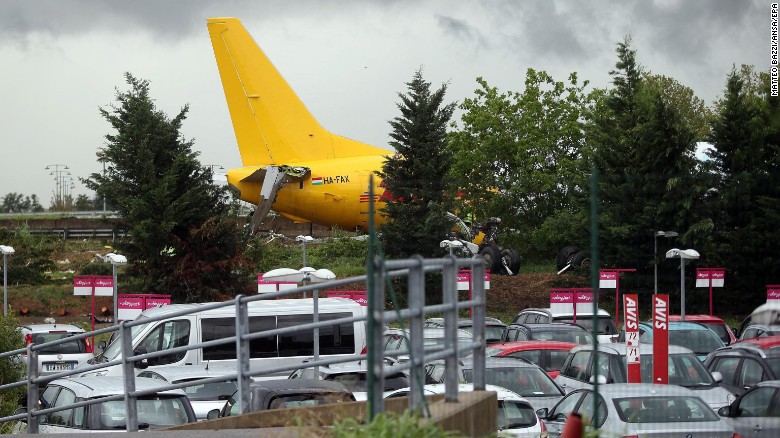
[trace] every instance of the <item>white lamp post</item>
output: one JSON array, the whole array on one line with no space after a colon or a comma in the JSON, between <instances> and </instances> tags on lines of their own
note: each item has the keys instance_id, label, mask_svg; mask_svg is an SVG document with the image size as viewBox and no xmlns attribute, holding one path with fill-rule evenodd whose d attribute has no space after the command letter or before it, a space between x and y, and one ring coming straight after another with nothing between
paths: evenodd
<instances>
[{"instance_id":1,"label":"white lamp post","mask_svg":"<svg viewBox=\"0 0 780 438\"><path fill-rule=\"evenodd\" d=\"M673 237L678 236L678 233L674 231L656 231L654 234L654 294L658 294L657 285L657 237L662 236L660 237L665 237L669 238Z\"/></svg>"},{"instance_id":2,"label":"white lamp post","mask_svg":"<svg viewBox=\"0 0 780 438\"><path fill-rule=\"evenodd\" d=\"M676 248L669 250L666 254L666 258L680 258L681 262L680 273L681 271L681 321L685 321L685 295L684 272L684 265L685 259L697 259L701 256L696 250L690 249L682 250Z\"/></svg>"},{"instance_id":3,"label":"white lamp post","mask_svg":"<svg viewBox=\"0 0 780 438\"><path fill-rule=\"evenodd\" d=\"M4 291L4 316L7 316L8 311L7 292L7 256L15 253L14 247L4 245L0 245L0 251L3 255Z\"/></svg>"},{"instance_id":4,"label":"white lamp post","mask_svg":"<svg viewBox=\"0 0 780 438\"><path fill-rule=\"evenodd\" d=\"M296 241L302 242L303 246L303 267L306 267L307 265L306 246L307 242L310 242L314 240L312 236L305 235L300 235L296 237Z\"/></svg>"},{"instance_id":5,"label":"white lamp post","mask_svg":"<svg viewBox=\"0 0 780 438\"><path fill-rule=\"evenodd\" d=\"M109 253L104 256L97 254L94 256L104 262L112 264L113 278L113 305L114 303L113 315L114 323L116 324L118 320L118 305L117 282L117 266L119 266L127 264L127 258L122 255L113 253Z\"/></svg>"}]
</instances>

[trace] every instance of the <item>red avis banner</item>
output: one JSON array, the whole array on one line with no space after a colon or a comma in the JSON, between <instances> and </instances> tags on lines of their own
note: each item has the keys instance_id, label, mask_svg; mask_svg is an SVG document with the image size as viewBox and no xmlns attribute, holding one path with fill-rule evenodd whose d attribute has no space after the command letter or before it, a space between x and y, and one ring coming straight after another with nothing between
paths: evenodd
<instances>
[{"instance_id":1,"label":"red avis banner","mask_svg":"<svg viewBox=\"0 0 780 438\"><path fill-rule=\"evenodd\" d=\"M653 295L653 383L658 384L668 384L668 347L669 343L668 332L669 299L667 294Z\"/></svg>"},{"instance_id":2,"label":"red avis banner","mask_svg":"<svg viewBox=\"0 0 780 438\"><path fill-rule=\"evenodd\" d=\"M627 383L641 383L641 372L639 342L638 315L638 294L627 294L623 296L624 300L624 312L626 349L627 379Z\"/></svg>"}]
</instances>

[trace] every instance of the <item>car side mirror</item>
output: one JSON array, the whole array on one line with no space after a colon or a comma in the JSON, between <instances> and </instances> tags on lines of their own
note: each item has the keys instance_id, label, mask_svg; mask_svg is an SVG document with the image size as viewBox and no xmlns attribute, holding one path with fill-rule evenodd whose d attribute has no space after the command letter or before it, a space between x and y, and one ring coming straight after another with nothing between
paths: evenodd
<instances>
[{"instance_id":1,"label":"car side mirror","mask_svg":"<svg viewBox=\"0 0 780 438\"><path fill-rule=\"evenodd\" d=\"M712 371L711 374L713 378L716 383L720 383L723 382L723 377L721 372L717 371Z\"/></svg>"},{"instance_id":2,"label":"car side mirror","mask_svg":"<svg viewBox=\"0 0 780 438\"><path fill-rule=\"evenodd\" d=\"M724 406L717 410L718 415L722 417L729 417L731 413L730 406Z\"/></svg>"},{"instance_id":3,"label":"car side mirror","mask_svg":"<svg viewBox=\"0 0 780 438\"><path fill-rule=\"evenodd\" d=\"M101 341L98 343L98 347L101 351L105 351L107 345L106 341Z\"/></svg>"},{"instance_id":4,"label":"car side mirror","mask_svg":"<svg viewBox=\"0 0 780 438\"><path fill-rule=\"evenodd\" d=\"M149 364L147 359L142 359L142 360L134 362L134 367L140 369L144 369L148 368ZM139 347L133 351L134 355L140 355L148 353L148 350L144 347Z\"/></svg>"},{"instance_id":5,"label":"car side mirror","mask_svg":"<svg viewBox=\"0 0 780 438\"><path fill-rule=\"evenodd\" d=\"M23 407L20 407L15 410L14 409L13 415L18 415L27 414L27 409ZM26 417L19 420L19 421L26 424L27 423L27 419Z\"/></svg>"},{"instance_id":6,"label":"car side mirror","mask_svg":"<svg viewBox=\"0 0 780 438\"><path fill-rule=\"evenodd\" d=\"M545 420L548 418L549 412L548 408L541 408L535 411L538 417Z\"/></svg>"},{"instance_id":7,"label":"car side mirror","mask_svg":"<svg viewBox=\"0 0 780 438\"><path fill-rule=\"evenodd\" d=\"M220 410L218 409L211 409L207 414L207 419L210 420L216 419L220 417Z\"/></svg>"}]
</instances>

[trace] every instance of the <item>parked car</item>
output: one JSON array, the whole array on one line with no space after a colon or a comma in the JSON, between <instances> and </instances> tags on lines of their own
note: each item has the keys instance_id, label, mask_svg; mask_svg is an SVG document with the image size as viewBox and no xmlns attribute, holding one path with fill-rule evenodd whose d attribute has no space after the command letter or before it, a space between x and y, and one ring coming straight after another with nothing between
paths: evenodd
<instances>
[{"instance_id":1,"label":"parked car","mask_svg":"<svg viewBox=\"0 0 780 438\"><path fill-rule=\"evenodd\" d=\"M71 341L53 345L48 345L43 349L38 351L38 369L41 377L75 369L78 365L84 363L93 358L93 350L87 338L79 339L73 338ZM71 324L29 324L22 325L17 328L24 341L25 346L32 344L44 344L85 333L84 329ZM27 354L23 354L21 358L23 363L28 364Z\"/></svg>"},{"instance_id":2,"label":"parked car","mask_svg":"<svg viewBox=\"0 0 780 438\"><path fill-rule=\"evenodd\" d=\"M717 413L723 417L727 423L731 425L740 436L745 437L761 436L763 437L780 436L780 380L773 380L758 383L739 397L729 406L723 407Z\"/></svg>"},{"instance_id":3,"label":"parked car","mask_svg":"<svg viewBox=\"0 0 780 438\"><path fill-rule=\"evenodd\" d=\"M557 322L576 323L584 327L589 331L593 331L593 312L577 312L576 316L573 312L557 312L553 311L549 308L528 308L519 312L510 323L532 324ZM598 324L597 330L598 342L603 343L611 342L612 337L618 332L613 319L609 313L603 309L599 309L597 314Z\"/></svg>"},{"instance_id":4,"label":"parked car","mask_svg":"<svg viewBox=\"0 0 780 438\"><path fill-rule=\"evenodd\" d=\"M754 323L756 324L751 324L744 328L740 335L738 339L740 341L749 339L780 335L780 324L762 324Z\"/></svg>"},{"instance_id":5,"label":"parked car","mask_svg":"<svg viewBox=\"0 0 780 438\"><path fill-rule=\"evenodd\" d=\"M342 384L351 391L357 401L363 401L367 399L367 388L368 374L367 361L361 360L334 364L323 366L319 366L319 376L315 375L315 370L313 367L309 368L301 368L294 371L290 374L289 379L318 379L328 381L334 381ZM384 381L384 392L392 391L410 386L409 377L403 372L398 372L385 374Z\"/></svg>"},{"instance_id":6,"label":"parked car","mask_svg":"<svg viewBox=\"0 0 780 438\"><path fill-rule=\"evenodd\" d=\"M205 420L209 411L222 408L230 397L237 389L237 383L235 379L236 371L235 367L230 367L214 365L205 365L170 366L161 366L151 370L145 370L139 373L138 377L148 378L160 381L160 386L190 382L202 379L217 377L226 377L226 380L210 383L196 384L182 388L190 401L196 416L197 420ZM233 376L232 380L227 378Z\"/></svg>"},{"instance_id":7,"label":"parked car","mask_svg":"<svg viewBox=\"0 0 780 438\"><path fill-rule=\"evenodd\" d=\"M541 409L536 412L546 425L549 438L560 437L566 420L571 412L575 412L581 415L589 430L598 427L600 436L643 437L686 437L731 438L735 436L734 429L711 410L695 391L674 385L658 385L647 383L634 383L630 384L615 384L599 386L598 395L591 389L579 389L570 393L551 409Z\"/></svg>"},{"instance_id":8,"label":"parked car","mask_svg":"<svg viewBox=\"0 0 780 438\"><path fill-rule=\"evenodd\" d=\"M744 341L739 341L729 346L721 348L712 353L705 359L704 364L712 373L717 372L721 374L725 385L729 385L732 392L739 394L763 381L780 379L780 336L771 336L769 337L749 339Z\"/></svg>"},{"instance_id":9,"label":"parked car","mask_svg":"<svg viewBox=\"0 0 780 438\"><path fill-rule=\"evenodd\" d=\"M124 398L49 413L39 418L39 432L44 433L77 433L115 431L126 429L126 410ZM49 383L45 388L40 398L41 409L71 405L80 401L92 400L125 393L123 377L101 376L57 379ZM187 423L195 422L196 418L190 402L182 390L169 390L151 393L137 398L137 416L139 429L150 429ZM136 378L135 385L137 391L150 390L159 387L160 383L148 378ZM25 411L21 408L17 413Z\"/></svg>"},{"instance_id":10,"label":"parked car","mask_svg":"<svg viewBox=\"0 0 780 438\"><path fill-rule=\"evenodd\" d=\"M777 300L771 300L759 306L747 317L743 320L738 329L734 331L734 335L739 339L747 326L754 324L775 325L780 324L780 302Z\"/></svg>"},{"instance_id":11,"label":"parked car","mask_svg":"<svg viewBox=\"0 0 780 438\"><path fill-rule=\"evenodd\" d=\"M568 342L548 341L539 341L531 340L529 341L518 341L498 343L491 344L486 347L486 356L491 357L511 357L525 360L538 365L553 379L557 376L570 350L580 344Z\"/></svg>"},{"instance_id":12,"label":"parked car","mask_svg":"<svg viewBox=\"0 0 780 438\"><path fill-rule=\"evenodd\" d=\"M409 341L410 329L392 328L384 331L384 350L386 355L390 357L395 357L402 362L409 360ZM428 352L444 348L444 339L445 333L444 329L438 328L423 328L424 349ZM465 330L458 329L457 334L458 339L457 341L458 345L465 345L473 342L473 334ZM471 350L461 349L458 354L464 356L471 353Z\"/></svg>"},{"instance_id":13,"label":"parked car","mask_svg":"<svg viewBox=\"0 0 780 438\"><path fill-rule=\"evenodd\" d=\"M599 344L598 357L598 366L593 363L594 346L579 346L572 349L560 373L554 380L567 392L583 388L592 388L597 375L603 378L602 384L627 383L626 368L626 345L621 343L610 344ZM717 372L711 374L690 350L680 346L670 345L668 349L669 356L668 365L669 376L668 380L669 384L683 386L692 390L714 410L731 403L737 397L730 391L720 386L723 377ZM640 344L640 359L641 379L643 383L653 383L653 346L649 344Z\"/></svg>"},{"instance_id":14,"label":"parked car","mask_svg":"<svg viewBox=\"0 0 780 438\"><path fill-rule=\"evenodd\" d=\"M539 438L546 430L544 424L540 421L534 409L527 399L503 387L486 384L485 390L497 392L498 403L497 419L498 431L498 436L504 437L527 438ZM445 384L428 384L423 387L425 395L443 394L445 390ZM386 394L385 398L405 397L409 395L411 388L402 388ZM473 384L458 384L458 392L473 392Z\"/></svg>"},{"instance_id":15,"label":"parked car","mask_svg":"<svg viewBox=\"0 0 780 438\"><path fill-rule=\"evenodd\" d=\"M685 321L668 322L668 328L669 344L681 346L689 349L694 352L701 361L705 360L708 354L725 345L716 333L706 326L701 324ZM638 324L639 336L639 343L645 343L652 344L653 340L653 332L652 323L648 322L642 322ZM621 330L617 342L621 343L625 342L625 331Z\"/></svg>"},{"instance_id":16,"label":"parked car","mask_svg":"<svg viewBox=\"0 0 780 438\"><path fill-rule=\"evenodd\" d=\"M250 386L250 399L251 407L250 412L284 408L311 406L355 401L355 397L343 384L333 381L302 379L278 379L253 382ZM208 413L208 419L239 415L242 412L237 390L229 399L221 411L216 409Z\"/></svg>"},{"instance_id":17,"label":"parked car","mask_svg":"<svg viewBox=\"0 0 780 438\"><path fill-rule=\"evenodd\" d=\"M496 318L489 317L485 317L485 337L486 343L498 342L500 339L506 324ZM470 332L468 333L473 333L473 320L470 318L459 318L457 321L458 328ZM424 323L424 327L429 328L444 328L444 318L427 318Z\"/></svg>"},{"instance_id":18,"label":"parked car","mask_svg":"<svg viewBox=\"0 0 780 438\"><path fill-rule=\"evenodd\" d=\"M532 340L541 341L553 341L574 343L580 345L593 344L593 335L585 327L572 323L539 323L535 324L513 323L506 327L501 338L501 342L524 341Z\"/></svg>"},{"instance_id":19,"label":"parked car","mask_svg":"<svg viewBox=\"0 0 780 438\"><path fill-rule=\"evenodd\" d=\"M723 341L724 345L730 345L736 341L736 337L730 327L726 324L724 320L716 316L703 314L685 315L685 321L702 324L711 330ZM681 321L681 316L679 315L669 315L669 321Z\"/></svg>"},{"instance_id":20,"label":"parked car","mask_svg":"<svg viewBox=\"0 0 780 438\"><path fill-rule=\"evenodd\" d=\"M543 407L552 407L564 394L563 390L539 366L520 359L505 357L487 357L486 361L485 378L487 384L500 386L514 392L527 399L535 409ZM465 382L474 383L473 358L463 358L461 365Z\"/></svg>"}]
</instances>

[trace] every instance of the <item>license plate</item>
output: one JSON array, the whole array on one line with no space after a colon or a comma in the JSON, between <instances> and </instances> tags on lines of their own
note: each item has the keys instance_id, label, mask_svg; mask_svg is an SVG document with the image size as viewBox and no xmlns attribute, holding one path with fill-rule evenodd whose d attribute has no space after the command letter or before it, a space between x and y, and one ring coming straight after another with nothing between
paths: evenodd
<instances>
[{"instance_id":1,"label":"license plate","mask_svg":"<svg viewBox=\"0 0 780 438\"><path fill-rule=\"evenodd\" d=\"M50 372L57 371L67 371L75 369L76 362L68 362L66 363L47 363L43 364L43 369Z\"/></svg>"}]
</instances>

